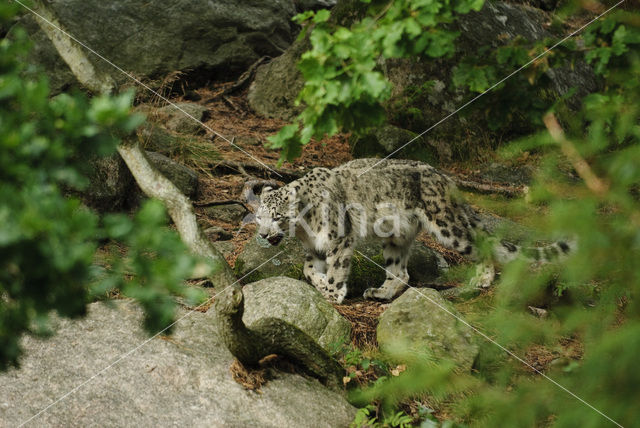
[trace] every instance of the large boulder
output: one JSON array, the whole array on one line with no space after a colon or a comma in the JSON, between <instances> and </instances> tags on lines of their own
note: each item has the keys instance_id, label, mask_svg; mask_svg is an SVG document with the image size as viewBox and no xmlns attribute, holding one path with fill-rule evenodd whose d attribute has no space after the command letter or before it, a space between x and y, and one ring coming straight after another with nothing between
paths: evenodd
<instances>
[{"instance_id":1,"label":"large boulder","mask_svg":"<svg viewBox=\"0 0 640 428\"><path fill-rule=\"evenodd\" d=\"M248 91L248 101L251 108L264 117L290 120L302 110L302 106L296 106L295 102L298 94L304 84L302 76L297 67L297 63L304 52L310 49L309 32L305 37L299 38L281 55L258 68L254 79ZM331 12L330 22L348 27L356 20L363 17L368 7L366 3L355 0L344 0L336 3ZM331 3L331 0L325 0L326 3Z\"/></svg>"},{"instance_id":2,"label":"large boulder","mask_svg":"<svg viewBox=\"0 0 640 428\"><path fill-rule=\"evenodd\" d=\"M283 320L297 327L314 339L317 343L328 351L337 344L341 344L350 337L351 327L350 323L340 315L332 305L313 287L305 282L285 277L275 277L244 285L243 292L245 299L243 321L249 328L257 321L264 318L275 317Z\"/></svg>"},{"instance_id":3,"label":"large boulder","mask_svg":"<svg viewBox=\"0 0 640 428\"><path fill-rule=\"evenodd\" d=\"M60 320L56 335L46 341L28 337L21 342L26 352L19 368L0 374L0 420L9 426L18 426L49 405L54 404L30 422L35 426L46 427L71 426L149 426L310 427L347 427L357 412L339 392L328 390L316 380L295 374L279 372L261 388L261 394L249 392L231 378L230 366L234 359L221 341L213 319L213 313L183 312L170 339L160 336L150 339L141 328L143 313L133 302L120 300L110 307L100 303L90 304L87 318L79 321ZM53 401L72 391L57 403Z\"/></svg>"},{"instance_id":4,"label":"large boulder","mask_svg":"<svg viewBox=\"0 0 640 428\"><path fill-rule=\"evenodd\" d=\"M176 71L185 72L204 81L214 78L227 78L237 75L262 56L277 56L292 43L294 28L289 20L296 12L293 0L277 0L266 2L255 0L244 1L220 0L213 2L186 0L179 3L154 0L114 0L106 2L94 0L56 0L46 2L46 6L60 27L116 65L139 78L159 78ZM64 62L58 57L53 45L40 30L31 14L25 14L23 20L37 49L29 58L50 74L54 89L61 90L75 82ZM116 82L125 83L129 78L96 56L89 57L97 70L111 75Z\"/></svg>"},{"instance_id":5,"label":"large boulder","mask_svg":"<svg viewBox=\"0 0 640 428\"><path fill-rule=\"evenodd\" d=\"M248 92L248 103L254 111L263 117L290 120L303 110L301 105L296 106L295 101L304 84L302 76L296 65L302 54L311 47L307 39L299 39L280 56L268 63L259 67Z\"/></svg>"},{"instance_id":6,"label":"large boulder","mask_svg":"<svg viewBox=\"0 0 640 428\"><path fill-rule=\"evenodd\" d=\"M478 345L472 329L461 321L461 315L436 290L427 288L421 289L411 288L389 305L385 312L380 317L377 332L377 338L380 348L384 352L398 352L401 348L414 353L426 352L436 357L451 360L457 363L459 371L470 371L478 352Z\"/></svg>"},{"instance_id":7,"label":"large boulder","mask_svg":"<svg viewBox=\"0 0 640 428\"><path fill-rule=\"evenodd\" d=\"M143 197L142 192L136 187L134 179L126 164L117 153L107 157L90 160L87 175L90 184L80 192L74 191L70 193L77 196L88 206L100 212L107 212L116 211L126 207L137 205ZM146 154L150 163L182 192L193 199L197 195L198 176L195 171L159 153L147 151Z\"/></svg>"},{"instance_id":8,"label":"large boulder","mask_svg":"<svg viewBox=\"0 0 640 428\"><path fill-rule=\"evenodd\" d=\"M392 154L396 157L417 160L431 164L436 164L439 156L437 148L424 143L424 139L413 132L388 124L377 128L376 128L362 135L352 135L349 142L353 156L357 158L378 157L385 157Z\"/></svg>"},{"instance_id":9,"label":"large boulder","mask_svg":"<svg viewBox=\"0 0 640 428\"><path fill-rule=\"evenodd\" d=\"M384 268L384 260L381 242L375 239L367 239L359 244L352 260L351 273L348 282L350 296L361 296L367 288L381 286L387 277ZM440 254L420 242L416 241L412 245L407 266L409 277L409 286L423 286L433 284L448 266L446 262Z\"/></svg>"}]
</instances>

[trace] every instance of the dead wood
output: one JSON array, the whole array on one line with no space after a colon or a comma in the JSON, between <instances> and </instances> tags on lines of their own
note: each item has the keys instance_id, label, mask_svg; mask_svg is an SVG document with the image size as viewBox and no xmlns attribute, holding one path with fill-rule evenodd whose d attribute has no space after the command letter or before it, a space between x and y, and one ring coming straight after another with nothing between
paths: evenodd
<instances>
[{"instance_id":1,"label":"dead wood","mask_svg":"<svg viewBox=\"0 0 640 428\"><path fill-rule=\"evenodd\" d=\"M461 189L484 194L499 194L511 198L520 197L526 194L528 189L527 186L513 187L503 185L478 182L467 179L465 179L449 174L459 188Z\"/></svg>"}]
</instances>

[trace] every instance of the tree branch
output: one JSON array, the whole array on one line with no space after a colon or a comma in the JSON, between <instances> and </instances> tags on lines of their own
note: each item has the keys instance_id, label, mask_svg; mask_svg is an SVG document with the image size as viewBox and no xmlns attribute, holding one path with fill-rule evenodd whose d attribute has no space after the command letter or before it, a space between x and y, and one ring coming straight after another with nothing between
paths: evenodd
<instances>
[{"instance_id":1,"label":"tree branch","mask_svg":"<svg viewBox=\"0 0 640 428\"><path fill-rule=\"evenodd\" d=\"M162 201L175 225L182 240L194 254L201 256L215 263L218 268L211 279L216 288L221 290L232 284L235 280L230 268L220 253L214 248L198 226L191 202L174 184L151 165L136 138L120 144L117 150L127 165L141 189L146 195Z\"/></svg>"},{"instance_id":2,"label":"tree branch","mask_svg":"<svg viewBox=\"0 0 640 428\"><path fill-rule=\"evenodd\" d=\"M502 185L491 184L478 182L460 178L460 177L453 175L449 173L449 175L460 189L472 191L480 193L491 194L500 194L510 198L524 196L527 192L527 186L517 187L510 187Z\"/></svg>"}]
</instances>

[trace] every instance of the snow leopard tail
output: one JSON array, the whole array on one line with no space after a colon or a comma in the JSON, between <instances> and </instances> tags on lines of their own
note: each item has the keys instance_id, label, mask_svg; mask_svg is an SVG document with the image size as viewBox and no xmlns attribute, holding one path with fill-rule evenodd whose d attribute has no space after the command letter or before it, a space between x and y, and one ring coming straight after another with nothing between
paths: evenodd
<instances>
[{"instance_id":1,"label":"snow leopard tail","mask_svg":"<svg viewBox=\"0 0 640 428\"><path fill-rule=\"evenodd\" d=\"M537 262L546 263L560 260L572 253L577 247L575 240L562 240L546 245L538 247L524 247L513 243L503 239L498 241L494 245L494 255L499 263L506 263L520 257L532 262Z\"/></svg>"}]
</instances>

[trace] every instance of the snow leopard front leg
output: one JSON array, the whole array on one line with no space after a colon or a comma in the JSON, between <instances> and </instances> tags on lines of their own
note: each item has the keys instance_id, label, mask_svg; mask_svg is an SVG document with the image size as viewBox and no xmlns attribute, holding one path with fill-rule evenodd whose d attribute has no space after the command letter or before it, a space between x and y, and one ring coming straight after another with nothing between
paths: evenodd
<instances>
[{"instance_id":1,"label":"snow leopard front leg","mask_svg":"<svg viewBox=\"0 0 640 428\"><path fill-rule=\"evenodd\" d=\"M303 268L303 272L306 280L319 290L322 292L322 287L325 287L326 283L326 256L313 251L308 250Z\"/></svg>"},{"instance_id":2,"label":"snow leopard front leg","mask_svg":"<svg viewBox=\"0 0 640 428\"><path fill-rule=\"evenodd\" d=\"M350 269L352 255L353 255L352 239L348 238L344 238L333 242L329 250L325 261L326 273L320 286L315 285L323 295L326 298L338 304L342 303L347 294L347 281Z\"/></svg>"}]
</instances>

